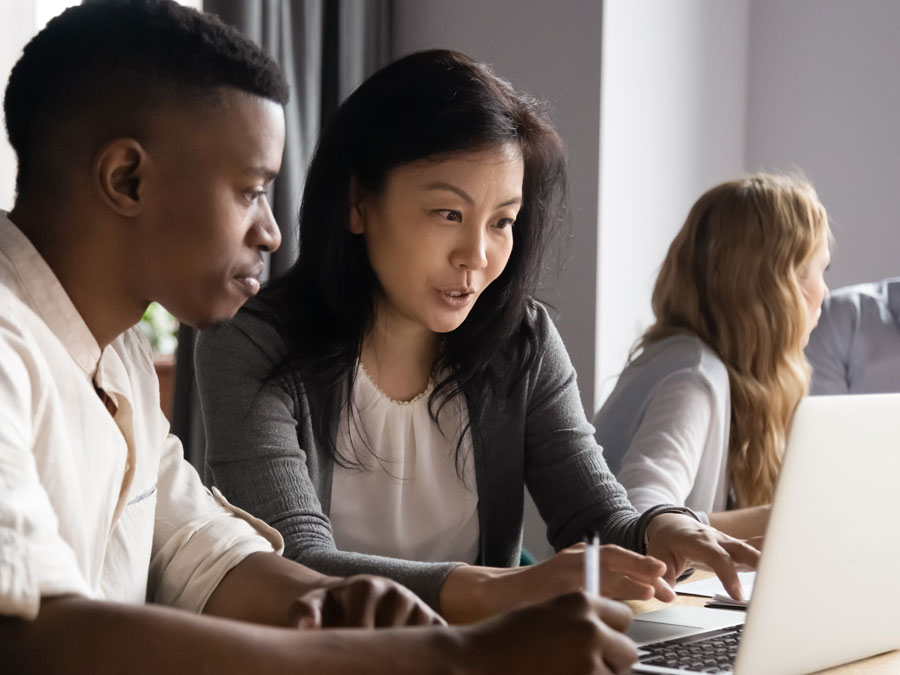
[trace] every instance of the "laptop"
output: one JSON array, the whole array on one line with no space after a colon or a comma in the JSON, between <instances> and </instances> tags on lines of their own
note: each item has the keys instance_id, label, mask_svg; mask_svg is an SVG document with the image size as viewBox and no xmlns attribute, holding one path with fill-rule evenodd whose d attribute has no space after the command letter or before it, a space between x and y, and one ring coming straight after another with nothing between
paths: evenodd
<instances>
[{"instance_id":1,"label":"laptop","mask_svg":"<svg viewBox=\"0 0 900 675\"><path fill-rule=\"evenodd\" d=\"M742 675L789 675L815 671L900 648L900 462L900 394L807 397L800 403L793 421L774 500L751 601L747 611L678 606L636 616L628 633L639 646L640 661L632 671L636 673L680 673L721 672ZM717 653L737 641L735 665L724 667L714 662ZM679 660L674 654L693 649L693 657Z\"/></svg>"}]
</instances>

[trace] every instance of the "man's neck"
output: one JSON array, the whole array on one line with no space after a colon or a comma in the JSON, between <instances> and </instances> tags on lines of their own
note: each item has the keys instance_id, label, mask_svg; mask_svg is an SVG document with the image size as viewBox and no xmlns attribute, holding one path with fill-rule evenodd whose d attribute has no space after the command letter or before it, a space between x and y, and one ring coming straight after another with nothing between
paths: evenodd
<instances>
[{"instance_id":1,"label":"man's neck","mask_svg":"<svg viewBox=\"0 0 900 675\"><path fill-rule=\"evenodd\" d=\"M97 232L91 229L91 223L76 222L70 217L38 207L17 204L8 217L29 240L53 272L102 349L139 320L144 308L129 301L124 292L124 283L116 276L122 261L115 260ZM78 209L66 210L71 213L79 213Z\"/></svg>"}]
</instances>

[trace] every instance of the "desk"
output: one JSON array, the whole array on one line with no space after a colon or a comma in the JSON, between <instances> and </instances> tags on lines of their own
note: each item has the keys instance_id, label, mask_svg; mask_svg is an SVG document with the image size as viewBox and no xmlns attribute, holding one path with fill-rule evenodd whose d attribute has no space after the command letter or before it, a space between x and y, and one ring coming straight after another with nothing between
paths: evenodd
<instances>
[{"instance_id":1,"label":"desk","mask_svg":"<svg viewBox=\"0 0 900 675\"><path fill-rule=\"evenodd\" d=\"M890 652L822 671L819 673L831 675L900 675L900 649ZM669 605L656 600L646 601L627 601L635 615L654 610L661 609ZM710 599L704 597L679 595L673 604L702 606ZM691 577L691 581L711 576L711 572L698 572Z\"/></svg>"}]
</instances>

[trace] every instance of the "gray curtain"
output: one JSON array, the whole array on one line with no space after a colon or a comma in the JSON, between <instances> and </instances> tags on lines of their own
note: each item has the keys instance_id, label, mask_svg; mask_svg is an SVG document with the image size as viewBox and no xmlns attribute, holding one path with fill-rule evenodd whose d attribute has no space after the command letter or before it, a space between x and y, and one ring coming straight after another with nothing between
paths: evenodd
<instances>
[{"instance_id":1,"label":"gray curtain","mask_svg":"<svg viewBox=\"0 0 900 675\"><path fill-rule=\"evenodd\" d=\"M291 93L290 100L285 108L286 138L281 171L270 191L270 202L282 234L282 245L267 261L268 278L278 277L292 265L298 254L298 236L297 217L305 174L321 127L344 98L369 75L389 61L391 52L392 0L204 0L204 10L217 15L225 22L238 28L265 49L283 68ZM206 480L205 440L193 369L194 330L182 325L176 355L176 373L172 430L183 442L186 456Z\"/></svg>"}]
</instances>

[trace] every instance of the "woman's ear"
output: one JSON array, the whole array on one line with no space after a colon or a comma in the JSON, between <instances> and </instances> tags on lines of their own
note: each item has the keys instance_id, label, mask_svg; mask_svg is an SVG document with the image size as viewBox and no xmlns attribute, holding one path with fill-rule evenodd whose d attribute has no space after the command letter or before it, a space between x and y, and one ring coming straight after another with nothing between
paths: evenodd
<instances>
[{"instance_id":1,"label":"woman's ear","mask_svg":"<svg viewBox=\"0 0 900 675\"><path fill-rule=\"evenodd\" d=\"M350 202L349 229L352 234L364 234L366 228L365 223L364 195L360 189L357 179L353 175L350 182Z\"/></svg>"},{"instance_id":2,"label":"woman's ear","mask_svg":"<svg viewBox=\"0 0 900 675\"><path fill-rule=\"evenodd\" d=\"M352 234L365 234L365 214L362 202L355 202L351 204L350 211L350 215L349 228Z\"/></svg>"},{"instance_id":3,"label":"woman's ear","mask_svg":"<svg viewBox=\"0 0 900 675\"><path fill-rule=\"evenodd\" d=\"M140 143L132 138L118 138L106 142L96 153L92 168L92 174L95 187L104 203L122 216L134 216L141 212L142 205L141 198L145 171L147 166L147 155Z\"/></svg>"}]
</instances>

